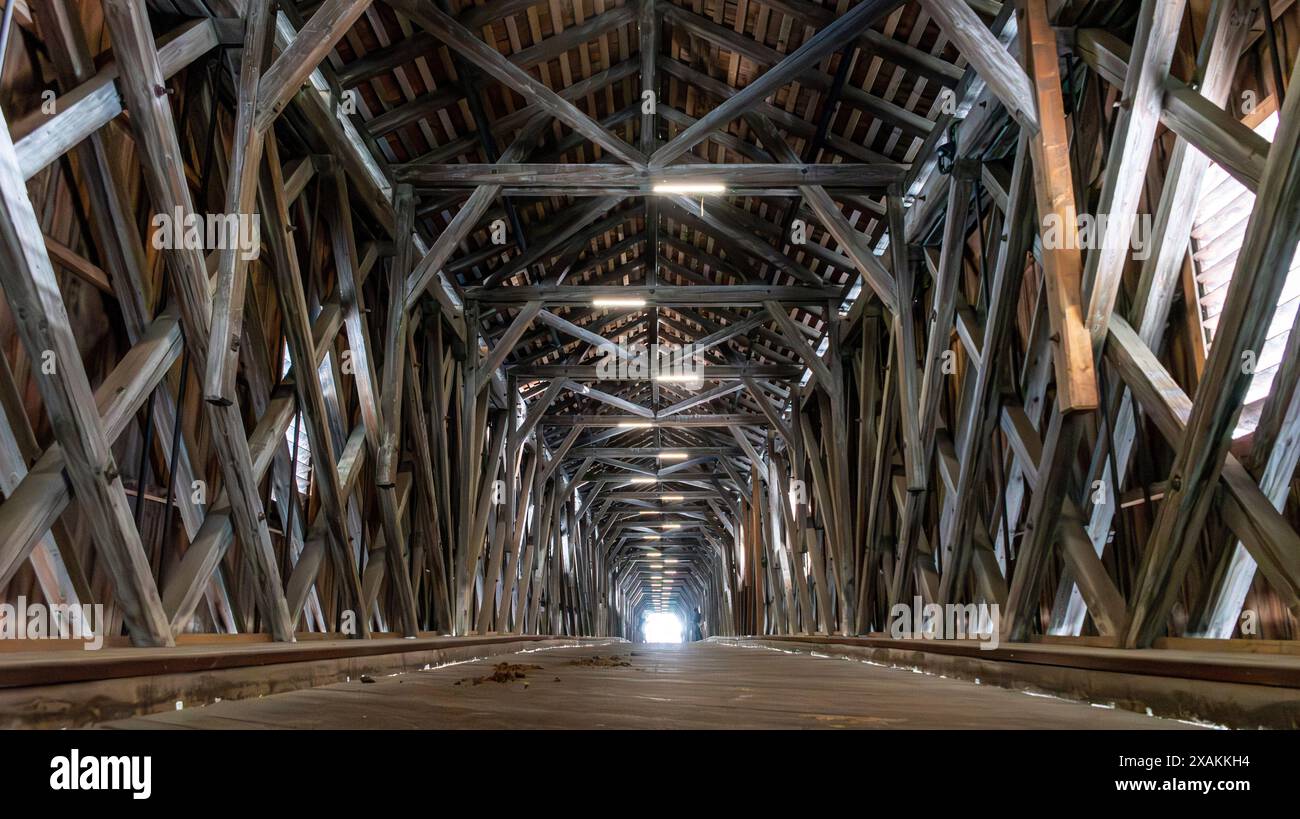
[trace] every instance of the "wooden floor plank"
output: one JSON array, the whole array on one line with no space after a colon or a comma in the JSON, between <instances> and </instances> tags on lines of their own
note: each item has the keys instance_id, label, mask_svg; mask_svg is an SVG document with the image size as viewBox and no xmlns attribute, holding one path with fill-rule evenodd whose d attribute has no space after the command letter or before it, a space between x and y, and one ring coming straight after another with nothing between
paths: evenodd
<instances>
[{"instance_id":1,"label":"wooden floor plank","mask_svg":"<svg viewBox=\"0 0 1300 819\"><path fill-rule=\"evenodd\" d=\"M1184 727L1179 723L1052 698L839 659L709 643L679 645L635 644L565 648L506 655L419 672L378 678L373 683L362 680L104 724L111 728L177 727L454 729L473 728L578 729L891 728L958 728L981 729L1036 728L1130 729ZM497 662L526 665L525 678L505 683L473 681L491 673ZM607 667L575 664L576 659L617 656L631 665Z\"/></svg>"}]
</instances>

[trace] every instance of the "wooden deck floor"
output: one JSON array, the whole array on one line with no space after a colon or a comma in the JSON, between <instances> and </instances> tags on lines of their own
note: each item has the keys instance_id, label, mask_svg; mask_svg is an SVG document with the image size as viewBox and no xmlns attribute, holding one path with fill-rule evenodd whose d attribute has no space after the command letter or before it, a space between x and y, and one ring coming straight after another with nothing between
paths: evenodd
<instances>
[{"instance_id":1,"label":"wooden deck floor","mask_svg":"<svg viewBox=\"0 0 1300 819\"><path fill-rule=\"evenodd\" d=\"M364 682L357 681L107 723L110 728L356 729L525 728L593 729L726 728L1035 728L1126 729L1189 727L1177 722L858 662L762 649L699 643L680 645L618 645L555 649L514 654ZM497 662L531 665L522 681L473 683L475 678L491 674ZM580 664L593 657L617 656L630 665L609 666Z\"/></svg>"}]
</instances>

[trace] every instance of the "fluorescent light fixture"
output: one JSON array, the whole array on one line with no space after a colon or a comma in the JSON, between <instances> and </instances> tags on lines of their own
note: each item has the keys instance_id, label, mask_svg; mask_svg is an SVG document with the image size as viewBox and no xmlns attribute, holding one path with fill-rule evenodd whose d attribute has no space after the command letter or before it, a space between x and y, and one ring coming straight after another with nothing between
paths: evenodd
<instances>
[{"instance_id":1,"label":"fluorescent light fixture","mask_svg":"<svg viewBox=\"0 0 1300 819\"><path fill-rule=\"evenodd\" d=\"M685 496L679 495L669 495L661 495L660 498L661 501L671 502L676 501L683 501Z\"/></svg>"},{"instance_id":2,"label":"fluorescent light fixture","mask_svg":"<svg viewBox=\"0 0 1300 819\"><path fill-rule=\"evenodd\" d=\"M664 568L664 564L662 562L658 563L652 563L651 568L660 570Z\"/></svg>"},{"instance_id":3,"label":"fluorescent light fixture","mask_svg":"<svg viewBox=\"0 0 1300 819\"><path fill-rule=\"evenodd\" d=\"M597 307L644 307L647 303L645 299L641 298L613 297L599 297L592 300L592 306Z\"/></svg>"},{"instance_id":4,"label":"fluorescent light fixture","mask_svg":"<svg viewBox=\"0 0 1300 819\"><path fill-rule=\"evenodd\" d=\"M615 424L619 428L648 428L652 426L651 421L622 421Z\"/></svg>"},{"instance_id":5,"label":"fluorescent light fixture","mask_svg":"<svg viewBox=\"0 0 1300 819\"><path fill-rule=\"evenodd\" d=\"M702 194L716 194L725 193L726 189L725 184L714 182L661 182L653 184L652 189L654 193L695 195Z\"/></svg>"},{"instance_id":6,"label":"fluorescent light fixture","mask_svg":"<svg viewBox=\"0 0 1300 819\"><path fill-rule=\"evenodd\" d=\"M657 557L661 555L661 552L651 549L646 552L647 556L652 557Z\"/></svg>"},{"instance_id":7,"label":"fluorescent light fixture","mask_svg":"<svg viewBox=\"0 0 1300 819\"><path fill-rule=\"evenodd\" d=\"M671 564L675 564L681 562L676 558L666 558L664 562Z\"/></svg>"},{"instance_id":8,"label":"fluorescent light fixture","mask_svg":"<svg viewBox=\"0 0 1300 819\"><path fill-rule=\"evenodd\" d=\"M655 541L662 539L660 535L643 535L641 539Z\"/></svg>"},{"instance_id":9,"label":"fluorescent light fixture","mask_svg":"<svg viewBox=\"0 0 1300 819\"><path fill-rule=\"evenodd\" d=\"M660 373L653 376L653 381L672 383L701 383L703 378L702 374L683 373Z\"/></svg>"},{"instance_id":10,"label":"fluorescent light fixture","mask_svg":"<svg viewBox=\"0 0 1300 819\"><path fill-rule=\"evenodd\" d=\"M636 513L639 515L657 515L662 514L662 511L658 510L643 510Z\"/></svg>"},{"instance_id":11,"label":"fluorescent light fixture","mask_svg":"<svg viewBox=\"0 0 1300 819\"><path fill-rule=\"evenodd\" d=\"M645 476L633 477L628 479L627 483L640 484L645 484L656 483L659 479L655 477Z\"/></svg>"},{"instance_id":12,"label":"fluorescent light fixture","mask_svg":"<svg viewBox=\"0 0 1300 819\"><path fill-rule=\"evenodd\" d=\"M677 523L663 523L665 524L660 524L662 528L667 529L681 529L683 524Z\"/></svg>"},{"instance_id":13,"label":"fluorescent light fixture","mask_svg":"<svg viewBox=\"0 0 1300 819\"><path fill-rule=\"evenodd\" d=\"M662 452L657 456L661 460L685 460L690 456L686 453L682 452Z\"/></svg>"}]
</instances>

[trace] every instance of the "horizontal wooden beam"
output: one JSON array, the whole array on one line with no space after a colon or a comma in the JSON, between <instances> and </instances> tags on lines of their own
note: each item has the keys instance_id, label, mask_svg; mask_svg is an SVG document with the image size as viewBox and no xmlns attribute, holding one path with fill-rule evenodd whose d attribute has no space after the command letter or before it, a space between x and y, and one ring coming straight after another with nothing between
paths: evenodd
<instances>
[{"instance_id":1,"label":"horizontal wooden beam","mask_svg":"<svg viewBox=\"0 0 1300 819\"><path fill-rule=\"evenodd\" d=\"M57 112L53 117L38 111L14 124L11 130L23 178L28 179L123 112L124 106L117 83L118 69L114 62L102 68L91 80L52 100ZM191 20L159 40L157 50L163 76L169 78L195 61L210 50L222 44L220 36L222 29L213 19Z\"/></svg>"},{"instance_id":2,"label":"horizontal wooden beam","mask_svg":"<svg viewBox=\"0 0 1300 819\"><path fill-rule=\"evenodd\" d=\"M571 186L652 191L655 185L716 184L778 187L812 185L864 188L883 188L903 180L910 166L904 164L819 164L699 163L653 169L640 169L613 163L517 164L444 164L410 163L392 167L395 181L418 187L472 187L489 184L506 186L546 188Z\"/></svg>"},{"instance_id":3,"label":"horizontal wooden beam","mask_svg":"<svg viewBox=\"0 0 1300 819\"><path fill-rule=\"evenodd\" d=\"M727 427L737 425L766 425L767 421L763 415L753 414L720 414L718 415L675 416L667 418L645 418L633 415L555 415L547 416L542 419L542 424L555 427L618 427L625 426L629 429L644 428L672 428Z\"/></svg>"},{"instance_id":4,"label":"horizontal wooden beam","mask_svg":"<svg viewBox=\"0 0 1300 819\"><path fill-rule=\"evenodd\" d=\"M562 379L577 381L633 381L646 379L629 376L610 378L602 374L596 365L537 365L529 367L508 368L508 372L522 381ZM732 365L704 364L700 369L701 380L739 380L747 377L763 379L796 379L802 376L804 368L799 366L750 364Z\"/></svg>"},{"instance_id":5,"label":"horizontal wooden beam","mask_svg":"<svg viewBox=\"0 0 1300 819\"><path fill-rule=\"evenodd\" d=\"M566 454L566 458L580 460L586 458L620 458L657 457L662 453L673 453L685 455L690 458L717 456L739 456L742 451L733 447L690 447L649 446L645 447L579 447L572 449Z\"/></svg>"},{"instance_id":6,"label":"horizontal wooden beam","mask_svg":"<svg viewBox=\"0 0 1300 819\"><path fill-rule=\"evenodd\" d=\"M646 306L701 305L748 306L759 307L767 300L788 304L823 305L826 301L840 298L840 290L832 288L748 285L629 287L614 285L586 286L466 288L466 298L486 304L518 304L538 300L546 304L591 304L593 299L612 299L643 300ZM630 304L616 309L636 309L642 305Z\"/></svg>"},{"instance_id":7,"label":"horizontal wooden beam","mask_svg":"<svg viewBox=\"0 0 1300 819\"><path fill-rule=\"evenodd\" d=\"M664 495L671 495L675 501L721 500L726 498L725 494L714 491L657 491L646 491L613 493L601 496L603 499L615 502L624 501L647 501L662 500ZM661 544L665 541L655 541Z\"/></svg>"}]
</instances>

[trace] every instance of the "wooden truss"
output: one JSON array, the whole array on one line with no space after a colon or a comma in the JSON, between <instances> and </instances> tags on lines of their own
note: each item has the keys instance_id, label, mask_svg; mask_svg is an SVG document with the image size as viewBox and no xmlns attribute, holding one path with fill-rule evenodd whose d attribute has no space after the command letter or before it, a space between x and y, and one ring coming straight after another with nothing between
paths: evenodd
<instances>
[{"instance_id":1,"label":"wooden truss","mask_svg":"<svg viewBox=\"0 0 1300 819\"><path fill-rule=\"evenodd\" d=\"M524 0L207 0L46 0L30 5L31 72L11 80L0 144L0 277L16 337L0 375L0 596L34 593L51 602L106 602L134 645L171 645L188 632L258 632L283 642L303 633L541 633L633 636L647 609L698 610L709 634L885 633L898 604L997 604L1004 640L1090 637L1121 648L1160 645L1170 637L1232 637L1248 597L1274 605L1270 630L1287 637L1300 610L1300 539L1287 503L1300 450L1300 333L1292 333L1248 447L1232 442L1253 373L1241 361L1263 354L1300 233L1300 101L1282 70L1272 82L1281 124L1270 144L1230 113L1240 67L1273 28L1247 0L1134 0L1109 11L1048 0L762 0L749 4L640 0L538 4ZM1195 212L1212 162L1255 194L1211 346L1183 338ZM145 222L211 223L215 216L259 225L255 248L157 240ZM91 296L115 340L101 357L78 333ZM1130 233L1141 216L1152 220L1149 254L1133 258ZM45 82L53 99L24 116L20 93ZM1081 236L1079 214L1107 217L1095 237ZM690 372L658 369L676 354Z\"/></svg>"}]
</instances>

